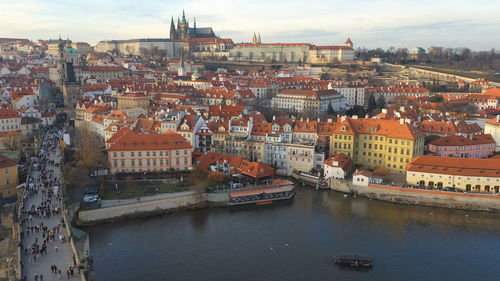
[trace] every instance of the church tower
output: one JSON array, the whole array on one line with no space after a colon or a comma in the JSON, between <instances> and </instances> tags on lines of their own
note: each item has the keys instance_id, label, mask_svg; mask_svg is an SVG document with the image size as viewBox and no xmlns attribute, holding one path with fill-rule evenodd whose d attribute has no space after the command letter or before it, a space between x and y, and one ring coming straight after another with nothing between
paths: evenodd
<instances>
[{"instance_id":1,"label":"church tower","mask_svg":"<svg viewBox=\"0 0 500 281\"><path fill-rule=\"evenodd\" d=\"M173 15L171 19L170 34L170 39L173 40L177 40L175 24L174 25Z\"/></svg>"},{"instance_id":2,"label":"church tower","mask_svg":"<svg viewBox=\"0 0 500 281\"><path fill-rule=\"evenodd\" d=\"M257 43L257 38L255 32L254 32L252 40L252 43L255 44Z\"/></svg>"},{"instance_id":3,"label":"church tower","mask_svg":"<svg viewBox=\"0 0 500 281\"><path fill-rule=\"evenodd\" d=\"M180 23L180 29L177 31L181 34L179 34L180 40L184 40L189 39L188 37L189 23L186 21L184 9L183 11L182 20Z\"/></svg>"}]
</instances>

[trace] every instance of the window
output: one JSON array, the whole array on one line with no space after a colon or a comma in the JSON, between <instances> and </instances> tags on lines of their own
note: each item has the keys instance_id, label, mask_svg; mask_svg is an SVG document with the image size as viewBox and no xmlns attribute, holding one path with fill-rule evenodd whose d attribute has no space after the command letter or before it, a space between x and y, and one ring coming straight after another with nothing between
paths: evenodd
<instances>
[{"instance_id":1,"label":"window","mask_svg":"<svg viewBox=\"0 0 500 281\"><path fill-rule=\"evenodd\" d=\"M146 153L146 157L149 157L150 156L150 152L148 150Z\"/></svg>"},{"instance_id":2,"label":"window","mask_svg":"<svg viewBox=\"0 0 500 281\"><path fill-rule=\"evenodd\" d=\"M156 151L153 151L152 154L152 156L156 156Z\"/></svg>"},{"instance_id":3,"label":"window","mask_svg":"<svg viewBox=\"0 0 500 281\"><path fill-rule=\"evenodd\" d=\"M131 165L132 167L135 166L135 160L131 160Z\"/></svg>"},{"instance_id":4,"label":"window","mask_svg":"<svg viewBox=\"0 0 500 281\"><path fill-rule=\"evenodd\" d=\"M121 152L120 155L121 157L125 157L124 152Z\"/></svg>"},{"instance_id":5,"label":"window","mask_svg":"<svg viewBox=\"0 0 500 281\"><path fill-rule=\"evenodd\" d=\"M140 157L142 157L142 152L140 150L138 153L139 158Z\"/></svg>"},{"instance_id":6,"label":"window","mask_svg":"<svg viewBox=\"0 0 500 281\"><path fill-rule=\"evenodd\" d=\"M10 178L7 178L6 180L6 184L9 185L11 184L11 182Z\"/></svg>"},{"instance_id":7,"label":"window","mask_svg":"<svg viewBox=\"0 0 500 281\"><path fill-rule=\"evenodd\" d=\"M5 170L5 174L9 174L10 172L9 168L6 168Z\"/></svg>"},{"instance_id":8,"label":"window","mask_svg":"<svg viewBox=\"0 0 500 281\"><path fill-rule=\"evenodd\" d=\"M113 153L113 157L117 157L117 155L116 151L114 152Z\"/></svg>"},{"instance_id":9,"label":"window","mask_svg":"<svg viewBox=\"0 0 500 281\"><path fill-rule=\"evenodd\" d=\"M176 153L177 157L179 155L179 151L177 149Z\"/></svg>"},{"instance_id":10,"label":"window","mask_svg":"<svg viewBox=\"0 0 500 281\"><path fill-rule=\"evenodd\" d=\"M184 150L184 155L187 155L187 150Z\"/></svg>"},{"instance_id":11,"label":"window","mask_svg":"<svg viewBox=\"0 0 500 281\"><path fill-rule=\"evenodd\" d=\"M163 151L159 151L159 156L163 156Z\"/></svg>"}]
</instances>

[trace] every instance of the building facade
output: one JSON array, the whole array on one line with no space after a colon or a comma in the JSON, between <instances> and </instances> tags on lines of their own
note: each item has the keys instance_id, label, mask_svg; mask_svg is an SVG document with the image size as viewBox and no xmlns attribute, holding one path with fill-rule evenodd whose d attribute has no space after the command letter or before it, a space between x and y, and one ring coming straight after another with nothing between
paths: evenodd
<instances>
[{"instance_id":1,"label":"building facade","mask_svg":"<svg viewBox=\"0 0 500 281\"><path fill-rule=\"evenodd\" d=\"M486 134L490 134L493 138L496 144L495 148L495 152L496 152L500 151L500 115L498 115L494 118L489 120L485 123L484 133Z\"/></svg>"},{"instance_id":2,"label":"building facade","mask_svg":"<svg viewBox=\"0 0 500 281\"><path fill-rule=\"evenodd\" d=\"M428 152L433 155L447 157L470 158L486 158L492 156L495 150L495 141L490 134L483 134L481 135L475 135L468 138L460 136L450 136L437 139L429 143L428 148Z\"/></svg>"},{"instance_id":3,"label":"building facade","mask_svg":"<svg viewBox=\"0 0 500 281\"><path fill-rule=\"evenodd\" d=\"M4 199L11 198L17 198L17 190L16 188L18 184L18 179L17 162L13 160L2 155L0 155L0 193Z\"/></svg>"},{"instance_id":4,"label":"building facade","mask_svg":"<svg viewBox=\"0 0 500 281\"><path fill-rule=\"evenodd\" d=\"M330 155L337 153L344 153L352 159L354 164L362 165L370 168L383 167L394 173L402 173L406 171L406 167L412 158L422 155L424 151L424 135L403 120L386 120L358 118L356 115L352 117L342 117L337 120L338 124L334 130L330 143Z\"/></svg>"},{"instance_id":5,"label":"building facade","mask_svg":"<svg viewBox=\"0 0 500 281\"><path fill-rule=\"evenodd\" d=\"M128 128L124 128L108 139L108 163L111 173L159 172L171 171L188 170L192 169L192 158L191 151L192 147L183 137L176 133L172 132L168 132L164 134L137 134Z\"/></svg>"},{"instance_id":6,"label":"building facade","mask_svg":"<svg viewBox=\"0 0 500 281\"><path fill-rule=\"evenodd\" d=\"M455 188L462 191L496 193L500 193L500 158L482 159L462 159L459 161L449 157L432 156L422 155L412 160L408 166L406 176L407 183L418 186L423 186L435 188Z\"/></svg>"}]
</instances>

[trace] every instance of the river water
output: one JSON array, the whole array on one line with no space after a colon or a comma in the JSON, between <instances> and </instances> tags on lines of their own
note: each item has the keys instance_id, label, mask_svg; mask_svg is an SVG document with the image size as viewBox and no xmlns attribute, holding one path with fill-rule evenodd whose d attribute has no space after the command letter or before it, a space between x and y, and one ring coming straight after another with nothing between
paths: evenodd
<instances>
[{"instance_id":1,"label":"river water","mask_svg":"<svg viewBox=\"0 0 500 281\"><path fill-rule=\"evenodd\" d=\"M273 203L272 205L206 209L166 215L159 217L102 225L90 228L90 251L94 258L96 279L105 281L142 280L382 280L500 280L500 215L485 213L422 207L398 205L359 197L355 198L332 191L320 191L298 187L294 201ZM341 253L363 253L372 256L376 262L374 268L367 272L340 268L332 263L332 256Z\"/></svg>"}]
</instances>

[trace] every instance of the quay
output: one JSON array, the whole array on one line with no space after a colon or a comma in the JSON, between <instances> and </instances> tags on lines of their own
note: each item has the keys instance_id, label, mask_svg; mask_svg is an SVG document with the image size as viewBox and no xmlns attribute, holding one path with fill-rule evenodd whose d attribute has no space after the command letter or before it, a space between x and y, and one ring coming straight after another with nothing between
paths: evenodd
<instances>
[{"instance_id":1,"label":"quay","mask_svg":"<svg viewBox=\"0 0 500 281\"><path fill-rule=\"evenodd\" d=\"M190 191L168 194L161 194L153 196L141 197L139 199L121 200L102 200L100 208L89 210L79 210L76 218L75 223L82 226L88 226L110 222L157 215L186 210L214 207L226 207L235 205L250 204L255 204L267 201L284 200L292 199L294 195L294 185L292 181L281 179L276 179L271 184L250 186L236 190L232 189L221 190L212 192Z\"/></svg>"}]
</instances>

